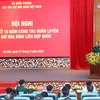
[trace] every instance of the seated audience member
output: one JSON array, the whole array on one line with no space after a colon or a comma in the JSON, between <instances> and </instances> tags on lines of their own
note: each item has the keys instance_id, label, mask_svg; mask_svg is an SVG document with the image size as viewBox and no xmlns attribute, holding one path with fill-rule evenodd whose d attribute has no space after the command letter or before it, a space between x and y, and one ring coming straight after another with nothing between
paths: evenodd
<instances>
[{"instance_id":1,"label":"seated audience member","mask_svg":"<svg viewBox=\"0 0 100 100\"><path fill-rule=\"evenodd\" d=\"M27 89L27 93L30 94L31 94L35 91L32 89Z\"/></svg>"},{"instance_id":2,"label":"seated audience member","mask_svg":"<svg viewBox=\"0 0 100 100\"><path fill-rule=\"evenodd\" d=\"M14 100L14 96L10 95L12 94L7 94L4 99L5 100Z\"/></svg>"},{"instance_id":3,"label":"seated audience member","mask_svg":"<svg viewBox=\"0 0 100 100\"><path fill-rule=\"evenodd\" d=\"M35 98L35 100L44 100L44 97L40 94L38 94Z\"/></svg>"},{"instance_id":4,"label":"seated audience member","mask_svg":"<svg viewBox=\"0 0 100 100\"><path fill-rule=\"evenodd\" d=\"M69 88L67 87L63 87L62 90L63 97L65 97L69 96Z\"/></svg>"},{"instance_id":5,"label":"seated audience member","mask_svg":"<svg viewBox=\"0 0 100 100\"><path fill-rule=\"evenodd\" d=\"M91 85L89 86L87 86L87 91L84 95L84 92L81 97L82 100L83 100L84 97L96 97L98 95L95 93L93 93L93 86Z\"/></svg>"},{"instance_id":6,"label":"seated audience member","mask_svg":"<svg viewBox=\"0 0 100 100\"><path fill-rule=\"evenodd\" d=\"M95 93L99 93L98 92L95 87L96 86L93 86L91 81L87 81L85 86L83 87L82 92L82 93L86 93L87 91L87 86L91 86L92 84L93 88L93 92Z\"/></svg>"},{"instance_id":7,"label":"seated audience member","mask_svg":"<svg viewBox=\"0 0 100 100\"><path fill-rule=\"evenodd\" d=\"M63 100L71 100L71 98L69 96L69 88L67 87L63 87L62 90L63 97L67 97Z\"/></svg>"},{"instance_id":8,"label":"seated audience member","mask_svg":"<svg viewBox=\"0 0 100 100\"><path fill-rule=\"evenodd\" d=\"M52 92L53 86L52 85L48 85L46 88L47 92Z\"/></svg>"},{"instance_id":9,"label":"seated audience member","mask_svg":"<svg viewBox=\"0 0 100 100\"><path fill-rule=\"evenodd\" d=\"M9 87L7 88L6 89L6 93L9 94L10 94L12 90L13 89Z\"/></svg>"},{"instance_id":10,"label":"seated audience member","mask_svg":"<svg viewBox=\"0 0 100 100\"><path fill-rule=\"evenodd\" d=\"M65 84L65 87L69 87L68 88L70 92L71 87L70 84Z\"/></svg>"},{"instance_id":11,"label":"seated audience member","mask_svg":"<svg viewBox=\"0 0 100 100\"><path fill-rule=\"evenodd\" d=\"M27 89L24 87L25 81L25 80L21 79L19 82L19 86L17 86L16 90L18 90L18 92L22 92L27 93Z\"/></svg>"},{"instance_id":12,"label":"seated audience member","mask_svg":"<svg viewBox=\"0 0 100 100\"><path fill-rule=\"evenodd\" d=\"M87 86L87 93L93 93L93 86L91 85L89 86Z\"/></svg>"},{"instance_id":13,"label":"seated audience member","mask_svg":"<svg viewBox=\"0 0 100 100\"><path fill-rule=\"evenodd\" d=\"M19 93L18 90L12 90L11 95L15 97L17 97Z\"/></svg>"},{"instance_id":14,"label":"seated audience member","mask_svg":"<svg viewBox=\"0 0 100 100\"><path fill-rule=\"evenodd\" d=\"M40 94L44 97L48 97L48 93L44 91L45 92L43 92Z\"/></svg>"}]
</instances>

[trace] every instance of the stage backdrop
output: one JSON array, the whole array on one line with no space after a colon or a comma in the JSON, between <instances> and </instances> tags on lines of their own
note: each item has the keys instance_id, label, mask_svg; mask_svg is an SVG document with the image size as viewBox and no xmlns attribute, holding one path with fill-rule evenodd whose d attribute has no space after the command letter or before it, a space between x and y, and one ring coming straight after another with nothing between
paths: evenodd
<instances>
[{"instance_id":1,"label":"stage backdrop","mask_svg":"<svg viewBox=\"0 0 100 100\"><path fill-rule=\"evenodd\" d=\"M1 1L0 2L0 57L59 57L70 56L70 0L27 0L18 1L14 0L3 0Z\"/></svg>"},{"instance_id":2,"label":"stage backdrop","mask_svg":"<svg viewBox=\"0 0 100 100\"><path fill-rule=\"evenodd\" d=\"M70 27L71 41L71 69L88 69L88 66L86 62L86 58L85 58L87 53L91 52L91 50L93 46L93 8L94 0L70 0L70 19L71 23ZM35 59L27 58L20 59L20 58L18 59L1 59L0 61L0 65L5 68L9 67L13 68L17 67L18 68L24 68L28 67L32 68L32 67L36 68L39 67L40 69L42 64L43 66L43 68L53 67L58 68L58 67L63 68L65 67L66 68L68 64L70 67L70 63L67 63L67 61L70 62L70 60L66 58L33 58ZM51 8L53 11L54 9L55 13L59 13L59 17L60 16L63 22L68 23L67 20L68 17L66 15L66 19L64 19L64 16L60 15L60 13L63 13L65 10L64 11L58 10L60 6L60 9L64 8L60 5L64 0L61 0L61 3L60 0L53 0L53 2L51 0L47 2L52 2L52 3L53 4L49 3L50 7L48 11L49 11ZM64 6L65 8L67 8L68 4L68 0L65 0L65 5ZM62 46L58 44L63 41L64 42L68 42L63 40L61 42L61 39L59 43L58 41L57 47L58 45L60 49L61 47ZM55 8L53 9L52 8L51 4L52 6L54 3L55 1ZM47 12L47 15L45 16L51 15L49 16L53 15L48 13L50 12ZM27 12L24 17L25 17L25 19L28 14ZM59 6L57 9L58 1L59 3L60 1ZM5 9L7 12L7 9L4 8L3 10L1 9L2 12ZM53 46L50 47L52 48L48 48L51 50L53 49ZM3 43L5 40L5 39L1 39ZM58 32L57 34L54 34L54 36L57 36ZM35 11L40 9L34 9ZM4 24L3 26L5 26L5 24L6 23L2 23L3 24ZM7 39L10 41L13 39ZM17 39L15 39L11 42L13 42ZM64 50L65 48L70 49L65 46ZM46 21L48 27L48 20L47 22ZM43 16L42 14L38 16ZM8 20L8 16L7 18L6 22ZM57 19L54 16L55 20ZM48 9L48 5L46 5L47 7ZM66 9L66 13L67 13L67 9ZM35 23L34 21L34 25L35 27ZM56 42L55 40L53 43ZM62 23L61 26L63 26ZM10 7L9 10L11 9ZM21 9L24 10L26 9ZM1 18L1 13L0 16ZM58 24L57 21L56 23ZM17 26L12 26L15 27ZM66 28L67 30L67 25ZM26 40L28 41L27 38ZM40 5L39 3L38 5ZM56 26L55 28L57 28ZM0 44L1 46L1 42ZM29 45L28 43L27 45ZM46 44L45 46L47 46ZM33 61L34 59L34 63ZM56 8L56 11L55 10ZM54 29L54 26L53 27ZM2 30L1 31L2 33ZM38 42L38 39L37 40ZM42 43L41 44L42 46ZM1 23L0 24L1 25Z\"/></svg>"}]
</instances>

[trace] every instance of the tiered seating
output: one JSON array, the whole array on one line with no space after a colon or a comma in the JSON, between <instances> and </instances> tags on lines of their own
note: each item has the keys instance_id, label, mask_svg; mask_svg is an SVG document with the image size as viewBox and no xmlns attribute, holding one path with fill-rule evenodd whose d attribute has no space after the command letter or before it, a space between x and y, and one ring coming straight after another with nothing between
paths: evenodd
<instances>
[{"instance_id":1,"label":"tiered seating","mask_svg":"<svg viewBox=\"0 0 100 100\"><path fill-rule=\"evenodd\" d=\"M48 93L48 97L45 97L44 100L63 100L65 98L67 97L59 97L58 99L58 95L54 93ZM41 92L40 92L35 91L34 93L30 94L22 94L21 92L20 97L30 97L28 98L32 97L34 98L36 95L41 94ZM74 97L69 97L73 100L79 100L77 98L77 94L73 93L72 92L73 96L76 96Z\"/></svg>"},{"instance_id":2,"label":"tiered seating","mask_svg":"<svg viewBox=\"0 0 100 100\"><path fill-rule=\"evenodd\" d=\"M80 97L80 99L78 98L79 96L78 97L77 92L70 92L69 97L72 99L70 100L100 100L100 98L97 93L92 93L94 94L89 93L91 94L85 93L83 93ZM35 91L31 94L25 94L22 92L19 93L18 97L15 97L14 100L33 100L36 96L37 95L42 93L39 91ZM11 87L13 89L16 87L17 83L18 82L0 82L0 97L4 98L6 94L2 94L5 93L5 89L8 87ZM48 92L48 97L44 97L44 100L63 100L67 97L62 97L63 95L61 91L57 94L56 95L57 90L55 93Z\"/></svg>"},{"instance_id":3,"label":"tiered seating","mask_svg":"<svg viewBox=\"0 0 100 100\"><path fill-rule=\"evenodd\" d=\"M35 92L31 94L21 94L23 93L19 94L21 98L22 97L27 97L32 98L33 96L33 98L37 95L42 93L40 92L36 92L38 91ZM49 99L52 98L54 99L52 100L58 100L58 95L54 93L48 93L48 97ZM46 100L47 100L47 98L45 98ZM49 97L50 97L51 98L49 98Z\"/></svg>"}]
</instances>

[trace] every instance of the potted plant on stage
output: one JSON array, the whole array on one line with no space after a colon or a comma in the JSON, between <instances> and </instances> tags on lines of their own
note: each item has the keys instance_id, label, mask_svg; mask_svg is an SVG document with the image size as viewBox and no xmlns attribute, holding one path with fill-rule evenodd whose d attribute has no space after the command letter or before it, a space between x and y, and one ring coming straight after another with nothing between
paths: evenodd
<instances>
[{"instance_id":1,"label":"potted plant on stage","mask_svg":"<svg viewBox=\"0 0 100 100\"><path fill-rule=\"evenodd\" d=\"M92 53L87 54L86 57L87 61L90 66L90 74L89 78L100 78L100 54L91 52Z\"/></svg>"}]
</instances>

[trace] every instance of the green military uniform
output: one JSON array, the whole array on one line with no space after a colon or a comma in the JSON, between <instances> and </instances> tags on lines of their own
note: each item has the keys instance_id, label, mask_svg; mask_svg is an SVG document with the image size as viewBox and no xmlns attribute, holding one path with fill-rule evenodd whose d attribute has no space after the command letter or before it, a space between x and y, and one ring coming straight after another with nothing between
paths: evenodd
<instances>
[{"instance_id":1,"label":"green military uniform","mask_svg":"<svg viewBox=\"0 0 100 100\"><path fill-rule=\"evenodd\" d=\"M92 52L96 53L100 53L100 46L95 46L94 48L93 46Z\"/></svg>"},{"instance_id":2,"label":"green military uniform","mask_svg":"<svg viewBox=\"0 0 100 100\"><path fill-rule=\"evenodd\" d=\"M22 92L27 93L27 89L23 86L19 86L15 89L18 90L20 92Z\"/></svg>"}]
</instances>

